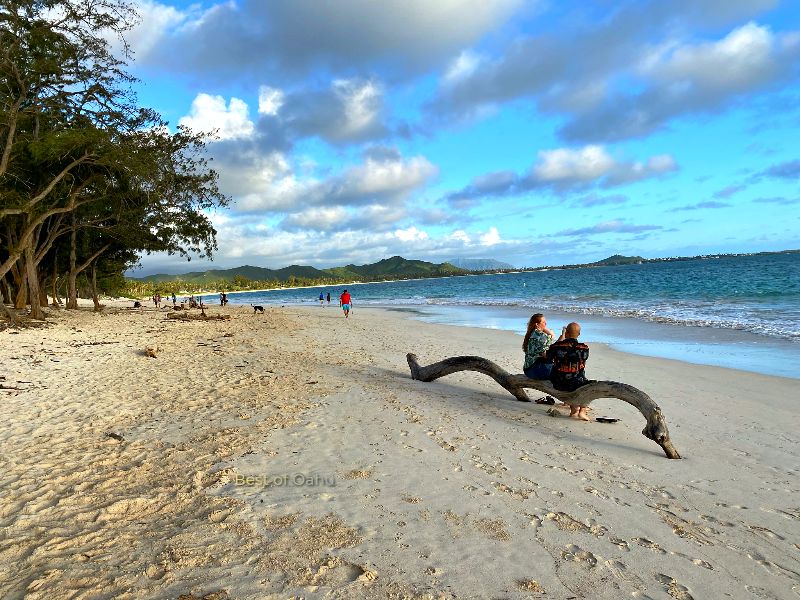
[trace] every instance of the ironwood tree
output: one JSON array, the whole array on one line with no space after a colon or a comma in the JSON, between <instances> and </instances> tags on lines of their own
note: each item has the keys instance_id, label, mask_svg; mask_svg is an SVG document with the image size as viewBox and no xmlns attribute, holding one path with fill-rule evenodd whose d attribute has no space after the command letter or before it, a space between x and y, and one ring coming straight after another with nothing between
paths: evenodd
<instances>
[{"instance_id":1,"label":"ironwood tree","mask_svg":"<svg viewBox=\"0 0 800 600\"><path fill-rule=\"evenodd\" d=\"M217 176L204 157L204 138L181 128L171 133L157 112L138 106L131 88L134 80L125 70L129 52L123 35L138 19L132 5L121 0L1 0L0 5L0 291L3 297L2 308L11 316L4 302L13 302L18 309L29 305L32 318L43 318L42 306L48 305L41 285L46 280L53 288L54 304L58 305L59 280L67 281L67 307L77 307L77 278L85 273L108 272L110 264L121 271L135 263L140 252L164 252L210 256L215 247L215 232L206 212L228 201L217 187Z\"/></svg>"}]
</instances>

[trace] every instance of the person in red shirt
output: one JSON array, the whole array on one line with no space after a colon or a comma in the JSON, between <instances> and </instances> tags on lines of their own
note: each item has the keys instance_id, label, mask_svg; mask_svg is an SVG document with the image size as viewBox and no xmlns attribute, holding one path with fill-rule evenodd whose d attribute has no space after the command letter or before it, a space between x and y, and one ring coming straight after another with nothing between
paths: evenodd
<instances>
[{"instance_id":1,"label":"person in red shirt","mask_svg":"<svg viewBox=\"0 0 800 600\"><path fill-rule=\"evenodd\" d=\"M345 318L348 318L351 307L351 297L349 292L345 289L340 297L340 305L344 312Z\"/></svg>"}]
</instances>

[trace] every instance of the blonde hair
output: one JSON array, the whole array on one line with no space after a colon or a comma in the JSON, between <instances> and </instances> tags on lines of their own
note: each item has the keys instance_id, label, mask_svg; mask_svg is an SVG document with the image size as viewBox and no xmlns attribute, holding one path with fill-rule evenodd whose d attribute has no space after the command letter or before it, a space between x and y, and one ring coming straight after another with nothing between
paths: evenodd
<instances>
[{"instance_id":1,"label":"blonde hair","mask_svg":"<svg viewBox=\"0 0 800 600\"><path fill-rule=\"evenodd\" d=\"M523 351L527 352L528 348L528 344L531 336L534 330L536 325L541 322L544 316L541 312L533 314L528 323L527 330L523 340L522 347Z\"/></svg>"}]
</instances>

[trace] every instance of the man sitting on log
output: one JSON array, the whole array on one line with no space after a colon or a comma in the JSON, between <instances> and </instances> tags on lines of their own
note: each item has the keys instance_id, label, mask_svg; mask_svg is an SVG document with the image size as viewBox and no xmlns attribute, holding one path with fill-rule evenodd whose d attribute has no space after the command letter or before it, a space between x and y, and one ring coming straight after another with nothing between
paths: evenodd
<instances>
[{"instance_id":1,"label":"man sitting on log","mask_svg":"<svg viewBox=\"0 0 800 600\"><path fill-rule=\"evenodd\" d=\"M550 376L551 381L557 390L572 392L589 382L585 374L585 364L589 354L589 349L587 345L578 341L581 330L579 323L573 322L566 326L562 334L564 337L553 343L547 350L546 357L554 362ZM575 405L569 405L571 409L570 416L590 422L587 408Z\"/></svg>"}]
</instances>

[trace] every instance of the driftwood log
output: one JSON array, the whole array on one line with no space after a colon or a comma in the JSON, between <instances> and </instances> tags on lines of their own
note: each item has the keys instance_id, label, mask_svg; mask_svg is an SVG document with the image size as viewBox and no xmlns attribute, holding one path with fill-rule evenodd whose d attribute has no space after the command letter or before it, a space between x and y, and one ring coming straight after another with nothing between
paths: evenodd
<instances>
[{"instance_id":1,"label":"driftwood log","mask_svg":"<svg viewBox=\"0 0 800 600\"><path fill-rule=\"evenodd\" d=\"M490 360L476 356L463 356L453 357L425 366L419 365L416 354L408 353L407 359L411 372L412 379L427 382L433 381L441 377L464 370L476 371L488 375L520 401L531 402L524 388L536 389L571 405L586 406L598 398L616 398L624 401L638 409L646 419L646 425L642 432L644 436L656 442L670 459L680 459L680 455L671 442L666 422L660 408L647 394L632 386L622 383L610 381L594 381L571 392L556 390L550 381L531 379L524 375L512 375Z\"/></svg>"},{"instance_id":2,"label":"driftwood log","mask_svg":"<svg viewBox=\"0 0 800 600\"><path fill-rule=\"evenodd\" d=\"M223 320L231 320L231 315L216 315L196 314L171 312L166 315L167 319L187 321L200 321Z\"/></svg>"}]
</instances>

